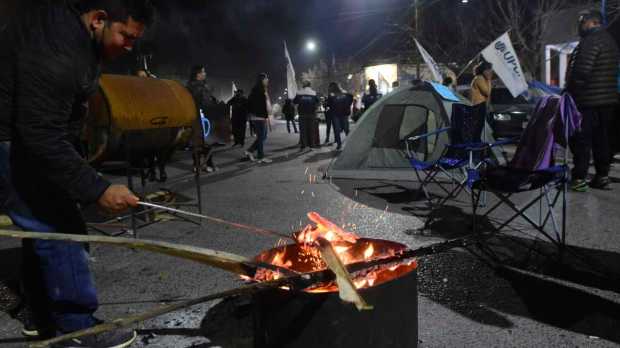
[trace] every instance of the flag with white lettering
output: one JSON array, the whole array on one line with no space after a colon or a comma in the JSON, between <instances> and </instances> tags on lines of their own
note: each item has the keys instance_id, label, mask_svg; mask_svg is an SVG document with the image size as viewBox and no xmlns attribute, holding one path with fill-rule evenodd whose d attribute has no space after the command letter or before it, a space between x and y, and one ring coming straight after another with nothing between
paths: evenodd
<instances>
[{"instance_id":1,"label":"flag with white lettering","mask_svg":"<svg viewBox=\"0 0 620 348\"><path fill-rule=\"evenodd\" d=\"M443 76L440 67L432 57L424 48L417 39L414 39L417 46L423 59L430 70L434 81L439 83L443 83Z\"/></svg>"},{"instance_id":2,"label":"flag with white lettering","mask_svg":"<svg viewBox=\"0 0 620 348\"><path fill-rule=\"evenodd\" d=\"M486 61L492 64L495 72L515 98L528 90L528 85L526 81L524 72L510 38L508 31L482 51L482 55Z\"/></svg>"},{"instance_id":3,"label":"flag with white lettering","mask_svg":"<svg viewBox=\"0 0 620 348\"><path fill-rule=\"evenodd\" d=\"M296 79L295 72L289 52L287 47L286 40L284 43L285 57L287 61L287 91L289 99L294 99L297 93L297 84Z\"/></svg>"}]
</instances>

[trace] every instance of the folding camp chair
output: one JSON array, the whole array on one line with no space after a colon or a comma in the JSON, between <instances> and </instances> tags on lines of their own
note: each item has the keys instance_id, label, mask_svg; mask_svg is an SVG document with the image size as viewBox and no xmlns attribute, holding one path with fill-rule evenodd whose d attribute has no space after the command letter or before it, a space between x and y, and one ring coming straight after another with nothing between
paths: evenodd
<instances>
[{"instance_id":1,"label":"folding camp chair","mask_svg":"<svg viewBox=\"0 0 620 348\"><path fill-rule=\"evenodd\" d=\"M491 225L492 232L498 232L509 226L520 217L552 242L562 247L565 243L566 235L566 195L569 178L569 169L567 163L568 152L567 145L569 137L580 127L581 117L571 97L566 95L561 97L545 97L538 104L535 112L530 120L518 146L514 157L507 166L489 166L480 172L480 177L474 181L471 195L473 226L474 231L478 233L478 202L483 192L489 192L498 199L497 203L490 206L480 217L488 218L502 206L507 206L513 215L498 225ZM527 192L534 195L525 203L520 205L513 201L516 196ZM557 164L555 151L562 149L563 157L561 163ZM557 203L561 203L560 218L555 210ZM531 215L532 209L537 206L538 218ZM551 225L552 233L545 230Z\"/></svg>"},{"instance_id":2,"label":"folding camp chair","mask_svg":"<svg viewBox=\"0 0 620 348\"><path fill-rule=\"evenodd\" d=\"M406 153L411 166L420 184L418 192L422 192L431 206L442 206L449 200L457 197L463 190L468 192L471 185L471 180L476 178L476 174L485 162L491 158L490 154L493 147L501 145L507 142L500 142L491 144L482 142L482 135L485 124L485 120L475 114L471 106L460 104L454 104L451 117L451 127L443 128L425 134L409 137L406 142ZM449 132L450 144L446 146L440 157L436 160L428 161L420 160L416 155L416 150L420 143L445 132ZM435 184L446 193L445 197L439 199L439 203L435 205L428 189L429 184ZM448 182L442 181L437 177L441 174L448 178Z\"/></svg>"}]
</instances>

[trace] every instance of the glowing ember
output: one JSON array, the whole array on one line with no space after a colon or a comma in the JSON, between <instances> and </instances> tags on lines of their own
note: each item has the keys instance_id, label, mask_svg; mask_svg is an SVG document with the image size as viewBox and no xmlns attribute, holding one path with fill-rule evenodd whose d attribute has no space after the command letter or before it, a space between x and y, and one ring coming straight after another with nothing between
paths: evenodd
<instances>
[{"instance_id":1,"label":"glowing ember","mask_svg":"<svg viewBox=\"0 0 620 348\"><path fill-rule=\"evenodd\" d=\"M372 244L370 244L368 248L364 251L364 258L366 259L370 259L374 253L374 248Z\"/></svg>"},{"instance_id":2,"label":"glowing ember","mask_svg":"<svg viewBox=\"0 0 620 348\"><path fill-rule=\"evenodd\" d=\"M404 245L387 241L367 239L363 239L353 233L348 232L322 217L316 213L309 213L308 217L316 226L308 225L301 232L294 234L297 244L283 246L279 245L274 249L265 252L257 257L256 261L268 263L303 273L321 271L328 268L321 258L320 252L314 243L317 239L322 237L330 242L338 256L345 265L367 261L371 261L393 256L407 249ZM355 287L359 289L376 286L384 283L408 273L417 268L416 260L411 261L374 267L352 275ZM276 280L282 278L282 273L264 269L260 269L253 280L258 281ZM326 284L320 284L306 291L315 293L333 292L338 290L334 281Z\"/></svg>"}]
</instances>

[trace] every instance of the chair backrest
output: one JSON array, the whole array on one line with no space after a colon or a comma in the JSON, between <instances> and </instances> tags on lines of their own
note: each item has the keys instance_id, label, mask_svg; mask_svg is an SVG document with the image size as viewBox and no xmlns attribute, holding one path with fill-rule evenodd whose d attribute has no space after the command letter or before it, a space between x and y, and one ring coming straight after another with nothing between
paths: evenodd
<instances>
[{"instance_id":1,"label":"chair backrest","mask_svg":"<svg viewBox=\"0 0 620 348\"><path fill-rule=\"evenodd\" d=\"M548 169L555 164L554 151L556 144L565 148L564 165L567 159L566 151L568 139L580 127L581 121L581 115L577 109L573 100L567 93L561 97L553 96L548 96L541 99L538 103L519 142L515 155L509 165L512 168L532 171Z\"/></svg>"},{"instance_id":2,"label":"chair backrest","mask_svg":"<svg viewBox=\"0 0 620 348\"><path fill-rule=\"evenodd\" d=\"M452 145L471 144L481 143L485 120L484 119L485 115L477 111L476 107L474 107L462 104L454 104L452 110L451 121L450 140Z\"/></svg>"}]
</instances>

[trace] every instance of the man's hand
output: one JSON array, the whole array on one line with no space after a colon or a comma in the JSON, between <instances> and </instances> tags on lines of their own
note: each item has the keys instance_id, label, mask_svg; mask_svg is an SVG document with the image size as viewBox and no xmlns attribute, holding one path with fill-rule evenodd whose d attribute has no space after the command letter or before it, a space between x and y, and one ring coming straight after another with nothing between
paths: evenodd
<instances>
[{"instance_id":1,"label":"man's hand","mask_svg":"<svg viewBox=\"0 0 620 348\"><path fill-rule=\"evenodd\" d=\"M136 207L140 199L132 193L125 185L111 185L98 200L99 207L109 213L114 214L122 213L129 209L129 207Z\"/></svg>"}]
</instances>

